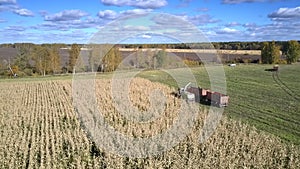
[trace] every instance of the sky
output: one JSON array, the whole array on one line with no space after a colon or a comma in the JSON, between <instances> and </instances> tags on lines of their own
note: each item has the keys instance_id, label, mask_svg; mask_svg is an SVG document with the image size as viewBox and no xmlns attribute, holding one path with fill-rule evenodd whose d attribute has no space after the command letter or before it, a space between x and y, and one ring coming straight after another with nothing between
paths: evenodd
<instances>
[{"instance_id":1,"label":"sky","mask_svg":"<svg viewBox=\"0 0 300 169\"><path fill-rule=\"evenodd\" d=\"M85 1L73 0L0 0L0 43L14 43L27 42L40 44L43 43L83 43L105 42L120 43L161 42L165 43L172 42L192 42L201 41L218 42L241 41L265 41L276 40L280 41L293 40L300 40L300 0L89 0Z\"/></svg>"}]
</instances>

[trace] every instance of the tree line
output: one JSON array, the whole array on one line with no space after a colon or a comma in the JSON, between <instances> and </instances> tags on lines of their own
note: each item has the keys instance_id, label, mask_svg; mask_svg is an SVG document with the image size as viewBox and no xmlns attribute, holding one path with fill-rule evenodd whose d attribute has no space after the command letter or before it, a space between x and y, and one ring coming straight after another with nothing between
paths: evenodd
<instances>
[{"instance_id":1,"label":"tree line","mask_svg":"<svg viewBox=\"0 0 300 169\"><path fill-rule=\"evenodd\" d=\"M65 73L81 72L90 71L98 71L105 72L114 71L118 66L121 61L121 54L116 46L108 45L96 45L91 47L88 51L88 64L86 64L84 59L81 55L81 49L84 45L76 44L69 45L61 44L44 44L40 45L29 43L19 43L12 46L6 44L2 44L1 47L12 47L17 49L17 54L14 59L9 61L5 60L0 62L0 75L4 75L13 76L17 75L20 76L31 76L40 75L44 76ZM67 63L64 66L62 63L62 58L60 55L60 51L62 47L68 50L68 55L69 55Z\"/></svg>"},{"instance_id":2,"label":"tree line","mask_svg":"<svg viewBox=\"0 0 300 169\"><path fill-rule=\"evenodd\" d=\"M261 50L264 44L263 40L262 42L254 41L256 42L216 42L208 43L210 42L200 43L184 43L164 44L120 44L119 47L126 48L164 48L164 47L168 49L211 49L232 50ZM281 51L286 51L289 41L274 41L277 47L278 46L279 47ZM299 44L299 41L295 41L298 42Z\"/></svg>"},{"instance_id":3,"label":"tree line","mask_svg":"<svg viewBox=\"0 0 300 169\"><path fill-rule=\"evenodd\" d=\"M201 49L234 50L261 50L261 58L260 62L265 64L280 63L287 63L289 64L297 62L300 58L300 46L299 41L293 40L288 41L276 41L254 42L223 42L201 43L192 43L170 44L124 44L119 46L126 48L157 48L180 49ZM186 63L192 62L191 60L187 60ZM191 63L191 65L197 65L197 63Z\"/></svg>"},{"instance_id":4,"label":"tree line","mask_svg":"<svg viewBox=\"0 0 300 169\"><path fill-rule=\"evenodd\" d=\"M298 41L292 40L284 44L284 46L277 45L275 42L276 41L268 42L263 42L262 48L261 51L261 59L262 63L267 64L271 64L275 63L276 64L288 62L289 64L297 62L300 58L300 45ZM282 54L285 58L284 60L282 59L281 58Z\"/></svg>"},{"instance_id":5,"label":"tree line","mask_svg":"<svg viewBox=\"0 0 300 169\"><path fill-rule=\"evenodd\" d=\"M162 48L173 49L208 49L215 48L213 49L232 50L261 50L264 45L264 41L244 42L240 42L236 41L234 42L216 42L208 43L210 42L200 43L182 43L160 44L118 44L117 46L121 48L159 48L164 49ZM8 43L4 44L0 44L0 48L3 47L7 47L18 48L25 45L30 46L35 46L35 44L31 43L18 43L10 44L12 43ZM286 51L290 41L274 41L275 45L279 47L281 51ZM58 45L62 47L71 47L72 44L55 43ZM50 46L53 44L42 44L42 46ZM78 44L79 47L83 47L86 45L84 44ZM299 43L300 41L295 41Z\"/></svg>"},{"instance_id":6,"label":"tree line","mask_svg":"<svg viewBox=\"0 0 300 169\"><path fill-rule=\"evenodd\" d=\"M61 46L58 44L49 44L37 45L26 43L22 44L19 44L15 46L16 47L18 52L16 57L12 61L12 63L9 63L8 67L12 66L13 67L13 71L8 72L8 76L14 73L17 73L17 75L22 76L38 74L42 75L60 73L61 69L61 59L59 54L59 50ZM2 67L4 66L3 64Z\"/></svg>"},{"instance_id":7,"label":"tree line","mask_svg":"<svg viewBox=\"0 0 300 169\"><path fill-rule=\"evenodd\" d=\"M115 70L119 67L125 66L120 64L124 58L118 48L135 48L135 56L130 59L127 65L128 67L154 69L165 67L177 67L182 65L169 56L165 49L201 49L199 48L208 49L224 49L237 50L241 49L246 50L261 50L261 63L267 64L280 63L288 63L290 64L296 62L300 59L300 46L299 42L294 40L283 42L279 41L259 42L228 42L206 43L174 44L121 44L117 45L107 44L96 44L88 45L88 53L86 58L80 58L81 48L86 46L82 44L39 44L27 43L1 44L0 47L5 48L16 48L18 52L12 61L0 62L0 74L13 76L15 71L19 76L34 75L47 75L65 73L73 73L75 70L81 72L87 71L110 72ZM69 56L67 63L63 66L60 51L61 48L67 48ZM190 60L184 60L184 64L191 66L201 65L201 62ZM158 49L160 50L149 50L152 48ZM141 49L147 49L146 51Z\"/></svg>"}]
</instances>

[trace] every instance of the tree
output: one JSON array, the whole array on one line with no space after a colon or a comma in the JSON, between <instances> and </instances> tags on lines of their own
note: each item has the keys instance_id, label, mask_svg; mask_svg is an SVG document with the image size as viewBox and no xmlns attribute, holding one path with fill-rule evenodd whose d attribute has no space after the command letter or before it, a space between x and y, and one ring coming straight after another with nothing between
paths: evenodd
<instances>
[{"instance_id":1,"label":"tree","mask_svg":"<svg viewBox=\"0 0 300 169\"><path fill-rule=\"evenodd\" d=\"M23 71L25 69L30 67L30 64L29 63L31 59L31 56L30 56L32 48L32 45L18 45L17 48L18 52L16 57L14 61L14 65L18 66L19 70Z\"/></svg>"},{"instance_id":2,"label":"tree","mask_svg":"<svg viewBox=\"0 0 300 169\"><path fill-rule=\"evenodd\" d=\"M275 41L270 42L272 43L268 42L263 42L261 52L262 63L267 64L278 63L280 58L281 52L280 54L280 49L277 45L276 47Z\"/></svg>"},{"instance_id":3,"label":"tree","mask_svg":"<svg viewBox=\"0 0 300 169\"><path fill-rule=\"evenodd\" d=\"M263 42L261 51L261 55L262 63L269 63L270 61L269 47L269 43L267 42Z\"/></svg>"},{"instance_id":4,"label":"tree","mask_svg":"<svg viewBox=\"0 0 300 169\"><path fill-rule=\"evenodd\" d=\"M106 51L103 51L105 46L103 45L92 45L91 48L91 50L89 54L89 70L93 72L96 71L101 71L101 60L102 62L101 58L103 57L103 53Z\"/></svg>"},{"instance_id":5,"label":"tree","mask_svg":"<svg viewBox=\"0 0 300 169\"><path fill-rule=\"evenodd\" d=\"M144 59L143 58L143 53L141 49L137 48L136 51L136 56L135 54L136 59L135 57L136 61L136 68L140 68Z\"/></svg>"},{"instance_id":6,"label":"tree","mask_svg":"<svg viewBox=\"0 0 300 169\"><path fill-rule=\"evenodd\" d=\"M87 70L88 66L89 65L86 65L81 55L79 55L77 59L76 66L75 64L76 68L76 72L85 72Z\"/></svg>"},{"instance_id":7,"label":"tree","mask_svg":"<svg viewBox=\"0 0 300 169\"><path fill-rule=\"evenodd\" d=\"M112 47L103 58L102 61L102 62L104 65L104 71L106 72L110 72L116 70L119 65L120 64L122 60L121 55L117 47Z\"/></svg>"},{"instance_id":8,"label":"tree","mask_svg":"<svg viewBox=\"0 0 300 169\"><path fill-rule=\"evenodd\" d=\"M293 40L292 40L288 42L287 49L286 58L287 56L287 63L291 64L292 63L296 62L299 59L300 55L300 45L297 41Z\"/></svg>"},{"instance_id":9,"label":"tree","mask_svg":"<svg viewBox=\"0 0 300 169\"><path fill-rule=\"evenodd\" d=\"M160 50L155 57L155 59L157 63L156 67L159 68L161 68L165 66L166 62L167 59L165 50L163 49L164 50Z\"/></svg>"},{"instance_id":10,"label":"tree","mask_svg":"<svg viewBox=\"0 0 300 169\"><path fill-rule=\"evenodd\" d=\"M59 46L54 44L50 46L52 47L51 48L49 52L50 56L50 66L51 72L55 74L56 73L62 72L61 71L61 61L59 53Z\"/></svg>"},{"instance_id":11,"label":"tree","mask_svg":"<svg viewBox=\"0 0 300 169\"><path fill-rule=\"evenodd\" d=\"M17 65L13 65L15 66L10 67L9 76L12 77L12 76L15 77L18 75L19 69Z\"/></svg>"},{"instance_id":12,"label":"tree","mask_svg":"<svg viewBox=\"0 0 300 169\"><path fill-rule=\"evenodd\" d=\"M280 47L278 46L276 46L275 41L272 41L272 43L270 45L271 61L271 63L279 63L280 57L281 56Z\"/></svg>"},{"instance_id":13,"label":"tree","mask_svg":"<svg viewBox=\"0 0 300 169\"><path fill-rule=\"evenodd\" d=\"M153 60L154 56L153 58L154 54L153 51L150 49L149 48L146 52L146 55L144 59L145 59L145 67L149 69L154 67L154 61Z\"/></svg>"},{"instance_id":14,"label":"tree","mask_svg":"<svg viewBox=\"0 0 300 169\"><path fill-rule=\"evenodd\" d=\"M53 73L59 73L61 70L61 63L59 53L59 46L55 45L36 45L32 53L32 58L34 62L35 71L40 73L41 75L45 76L46 74Z\"/></svg>"},{"instance_id":15,"label":"tree","mask_svg":"<svg viewBox=\"0 0 300 169\"><path fill-rule=\"evenodd\" d=\"M80 50L81 50L79 45L77 44L72 44L71 48L69 52L69 64L68 62L69 67L68 68L69 72L73 72L75 66L78 58L80 54Z\"/></svg>"},{"instance_id":16,"label":"tree","mask_svg":"<svg viewBox=\"0 0 300 169\"><path fill-rule=\"evenodd\" d=\"M51 57L49 49L47 47L37 46L34 49L33 55L33 59L35 63L35 68L37 73L38 72L42 75L44 76L51 71Z\"/></svg>"}]
</instances>

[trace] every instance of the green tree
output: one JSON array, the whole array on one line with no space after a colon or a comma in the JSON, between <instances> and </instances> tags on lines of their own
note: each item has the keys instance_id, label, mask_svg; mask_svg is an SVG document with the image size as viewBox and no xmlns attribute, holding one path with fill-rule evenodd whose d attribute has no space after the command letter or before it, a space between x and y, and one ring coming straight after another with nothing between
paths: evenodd
<instances>
[{"instance_id":1,"label":"green tree","mask_svg":"<svg viewBox=\"0 0 300 169\"><path fill-rule=\"evenodd\" d=\"M269 47L269 43L267 42L263 42L261 51L261 55L262 63L265 63L263 64L268 63L270 62L270 56L269 51L270 51Z\"/></svg>"},{"instance_id":2,"label":"green tree","mask_svg":"<svg viewBox=\"0 0 300 169\"><path fill-rule=\"evenodd\" d=\"M29 62L30 62L31 58L30 54L31 56L32 45L18 45L17 48L18 52L16 57L14 61L14 65L18 66L19 70L22 71L27 68L31 67Z\"/></svg>"},{"instance_id":3,"label":"green tree","mask_svg":"<svg viewBox=\"0 0 300 169\"><path fill-rule=\"evenodd\" d=\"M71 49L69 51L69 61L68 66L69 66L68 68L69 72L73 72L75 66L78 58L80 54L80 50L81 50L79 45L77 44L72 44Z\"/></svg>"},{"instance_id":4,"label":"green tree","mask_svg":"<svg viewBox=\"0 0 300 169\"><path fill-rule=\"evenodd\" d=\"M299 59L300 55L300 45L297 41L293 40L292 40L288 42L287 49L286 58L287 56L287 63L291 64L292 63L296 62Z\"/></svg>"},{"instance_id":5,"label":"green tree","mask_svg":"<svg viewBox=\"0 0 300 169\"><path fill-rule=\"evenodd\" d=\"M271 58L271 63L279 63L280 57L281 56L280 47L278 46L276 46L275 41L272 41L271 45L270 43L270 50L271 56L272 60Z\"/></svg>"},{"instance_id":6,"label":"green tree","mask_svg":"<svg viewBox=\"0 0 300 169\"><path fill-rule=\"evenodd\" d=\"M263 42L261 52L262 63L267 64L278 63L280 58L281 52L280 54L280 49L277 45L276 47L275 41L270 42L272 43L268 42Z\"/></svg>"},{"instance_id":7,"label":"green tree","mask_svg":"<svg viewBox=\"0 0 300 169\"><path fill-rule=\"evenodd\" d=\"M157 68L161 68L165 66L167 62L167 55L165 51L165 49L164 49L162 50L161 50L157 53L155 57L156 63L155 67Z\"/></svg>"}]
</instances>

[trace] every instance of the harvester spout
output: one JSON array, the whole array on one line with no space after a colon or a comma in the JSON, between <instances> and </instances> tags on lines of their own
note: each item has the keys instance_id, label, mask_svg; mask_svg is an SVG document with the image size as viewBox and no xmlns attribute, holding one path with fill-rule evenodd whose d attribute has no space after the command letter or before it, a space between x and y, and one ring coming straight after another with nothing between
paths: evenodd
<instances>
[{"instance_id":1,"label":"harvester spout","mask_svg":"<svg viewBox=\"0 0 300 169\"><path fill-rule=\"evenodd\" d=\"M191 85L191 82L190 82L184 87L184 91L186 91L189 85Z\"/></svg>"}]
</instances>

